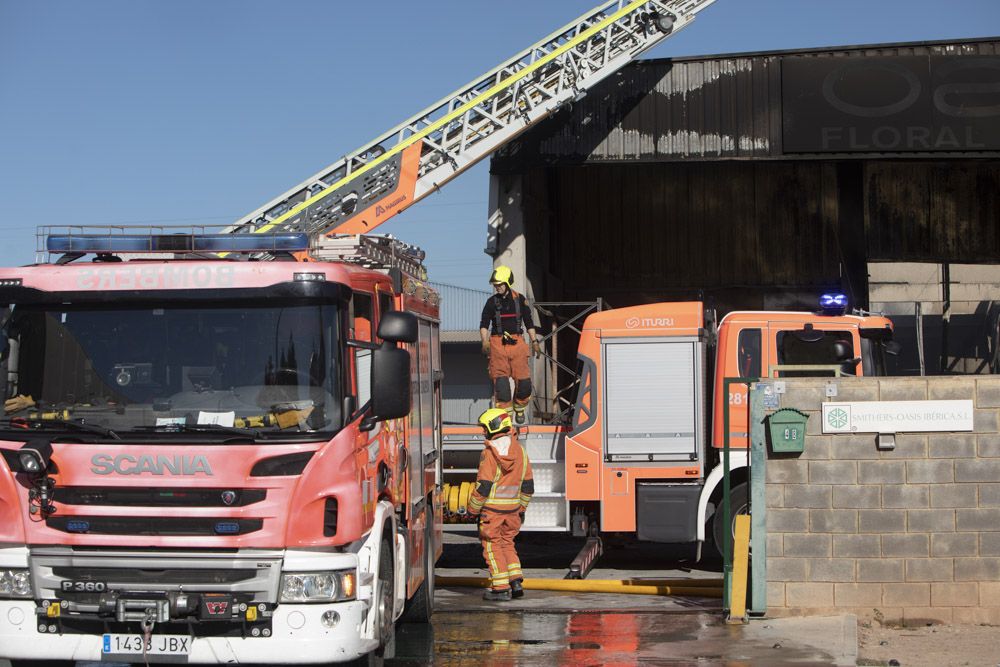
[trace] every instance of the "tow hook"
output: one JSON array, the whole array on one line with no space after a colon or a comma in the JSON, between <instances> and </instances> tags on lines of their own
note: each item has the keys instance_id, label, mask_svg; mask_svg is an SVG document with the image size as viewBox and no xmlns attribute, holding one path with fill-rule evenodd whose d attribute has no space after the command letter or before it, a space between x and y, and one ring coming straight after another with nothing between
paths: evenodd
<instances>
[{"instance_id":1,"label":"tow hook","mask_svg":"<svg viewBox=\"0 0 1000 667\"><path fill-rule=\"evenodd\" d=\"M156 620L156 610L153 608L146 608L145 614L140 623L143 634L143 657L146 667L150 667L147 654L147 649L151 644L151 639L153 630Z\"/></svg>"},{"instance_id":2,"label":"tow hook","mask_svg":"<svg viewBox=\"0 0 1000 667\"><path fill-rule=\"evenodd\" d=\"M144 616L140 623L146 643L149 643L156 620L155 615L155 610L149 607L146 611Z\"/></svg>"}]
</instances>

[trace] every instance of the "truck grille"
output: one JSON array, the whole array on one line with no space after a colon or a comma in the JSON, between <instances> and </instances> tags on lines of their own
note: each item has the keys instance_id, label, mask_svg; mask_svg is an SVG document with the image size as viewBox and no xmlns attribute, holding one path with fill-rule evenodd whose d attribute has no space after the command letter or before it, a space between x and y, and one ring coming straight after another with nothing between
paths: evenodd
<instances>
[{"instance_id":1,"label":"truck grille","mask_svg":"<svg viewBox=\"0 0 1000 667\"><path fill-rule=\"evenodd\" d=\"M266 489L201 489L154 487L150 488L76 487L58 487L55 494L55 501L61 505L72 506L211 507L242 507L261 502L266 499Z\"/></svg>"},{"instance_id":2,"label":"truck grille","mask_svg":"<svg viewBox=\"0 0 1000 667\"><path fill-rule=\"evenodd\" d=\"M194 585L209 585L214 588L220 585L228 586L253 579L257 573L252 570L187 569L138 569L120 570L116 568L73 566L57 566L52 568L52 575L63 580L90 582L107 582L112 581L127 585L155 581L163 585L182 585L186 587Z\"/></svg>"},{"instance_id":3,"label":"truck grille","mask_svg":"<svg viewBox=\"0 0 1000 667\"><path fill-rule=\"evenodd\" d=\"M31 566L34 587L39 599L71 599L62 582L103 582L109 590L137 592L150 591L162 592L181 591L192 593L225 593L250 597L253 601L273 604L277 601L282 559L282 551L242 550L236 553L207 554L194 552L186 554L107 550L87 556L68 548L52 547L32 549ZM87 594L81 593L81 597L72 596L80 602L85 602Z\"/></svg>"},{"instance_id":4,"label":"truck grille","mask_svg":"<svg viewBox=\"0 0 1000 667\"><path fill-rule=\"evenodd\" d=\"M263 519L239 519L223 517L212 518L168 517L124 517L102 516L51 516L46 519L46 525L50 528L67 533L96 535L163 536L223 536L244 535L261 530L263 526Z\"/></svg>"}]
</instances>

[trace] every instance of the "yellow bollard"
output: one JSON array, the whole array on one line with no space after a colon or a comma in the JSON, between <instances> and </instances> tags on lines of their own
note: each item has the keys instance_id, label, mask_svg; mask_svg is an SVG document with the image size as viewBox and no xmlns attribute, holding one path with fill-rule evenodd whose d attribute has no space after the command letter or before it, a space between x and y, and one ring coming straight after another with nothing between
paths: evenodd
<instances>
[{"instance_id":1,"label":"yellow bollard","mask_svg":"<svg viewBox=\"0 0 1000 667\"><path fill-rule=\"evenodd\" d=\"M743 623L747 621L746 607L749 553L750 515L740 515L736 516L734 547L734 557L732 577L732 589L730 597L730 611L727 621L729 623Z\"/></svg>"}]
</instances>

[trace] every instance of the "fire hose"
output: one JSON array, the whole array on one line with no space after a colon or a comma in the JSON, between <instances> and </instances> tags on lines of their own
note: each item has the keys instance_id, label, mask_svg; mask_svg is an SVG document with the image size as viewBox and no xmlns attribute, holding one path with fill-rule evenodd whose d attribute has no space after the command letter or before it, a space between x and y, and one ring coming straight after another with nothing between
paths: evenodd
<instances>
[{"instance_id":1,"label":"fire hose","mask_svg":"<svg viewBox=\"0 0 1000 667\"><path fill-rule=\"evenodd\" d=\"M598 593L702 597L721 598L723 594L723 579L692 578L684 579L649 579L597 580L581 579L577 580L525 578L522 586L526 590L541 590L582 593ZM437 586L471 587L486 588L491 584L487 578L459 576L436 576L435 581Z\"/></svg>"}]
</instances>

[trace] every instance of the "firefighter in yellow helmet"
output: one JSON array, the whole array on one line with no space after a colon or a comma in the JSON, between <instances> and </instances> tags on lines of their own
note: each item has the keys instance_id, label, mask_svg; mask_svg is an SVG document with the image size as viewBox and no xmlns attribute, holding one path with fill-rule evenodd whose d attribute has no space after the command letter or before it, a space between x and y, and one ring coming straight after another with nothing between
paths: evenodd
<instances>
[{"instance_id":1,"label":"firefighter in yellow helmet","mask_svg":"<svg viewBox=\"0 0 1000 667\"><path fill-rule=\"evenodd\" d=\"M479 416L479 423L483 428L485 444L480 460L476 485L470 498L468 512L479 517L479 533L491 581L490 589L484 593L484 599L492 601L504 601L523 596L522 575L520 561L515 549L514 541L521 527L524 515L534 490L532 472L526 449L519 443L513 430L509 413L505 409L491 408Z\"/></svg>"},{"instance_id":2,"label":"firefighter in yellow helmet","mask_svg":"<svg viewBox=\"0 0 1000 667\"><path fill-rule=\"evenodd\" d=\"M488 370L493 387L495 407L513 411L516 423L521 424L525 422L525 412L532 390L528 361L529 349L522 336L522 324L527 333L531 348L536 355L540 353L540 345L530 309L524 296L512 290L513 274L509 267L501 265L495 268L490 278L494 293L486 302L482 312L480 330L483 354L489 357ZM514 381L513 392L511 388L510 378Z\"/></svg>"}]
</instances>

